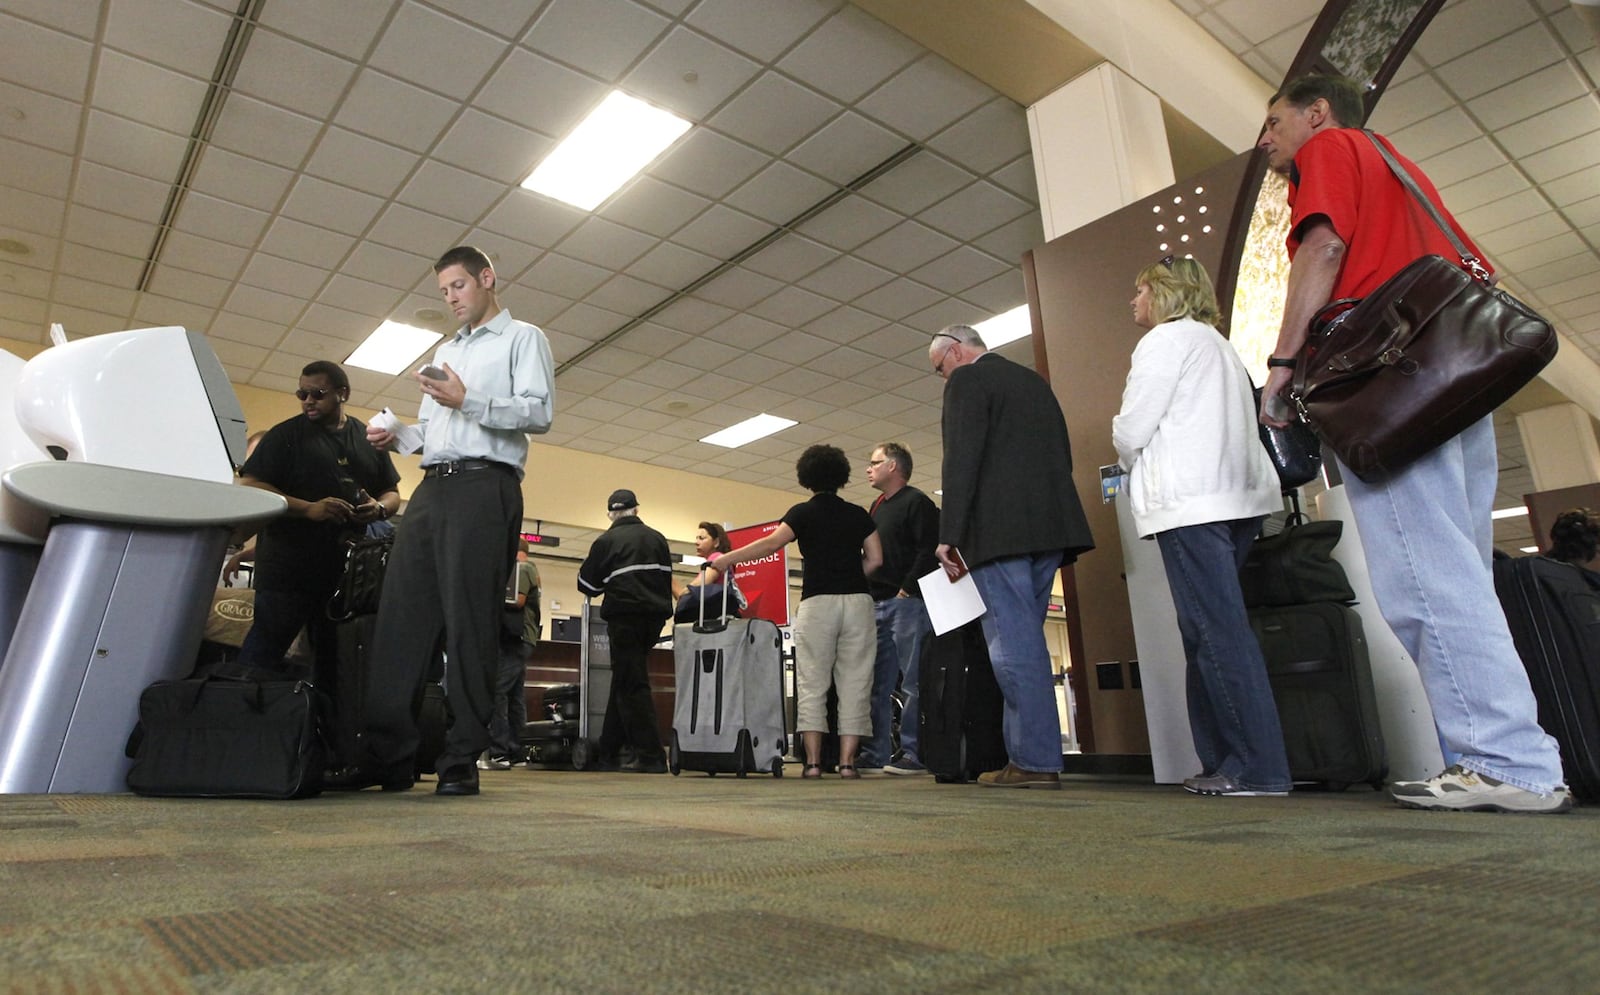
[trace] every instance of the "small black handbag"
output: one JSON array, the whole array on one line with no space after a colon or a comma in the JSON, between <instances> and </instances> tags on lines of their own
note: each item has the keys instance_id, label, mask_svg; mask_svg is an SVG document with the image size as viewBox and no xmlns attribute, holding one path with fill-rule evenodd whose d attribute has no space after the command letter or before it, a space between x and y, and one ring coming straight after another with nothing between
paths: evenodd
<instances>
[{"instance_id":1,"label":"small black handbag","mask_svg":"<svg viewBox=\"0 0 1600 995\"><path fill-rule=\"evenodd\" d=\"M210 678L155 682L140 696L139 721L125 751L134 761L126 782L136 794L152 796L289 799L313 796L321 792L326 753L320 734L321 701L314 687L303 681L242 681Z\"/></svg>"},{"instance_id":2,"label":"small black handbag","mask_svg":"<svg viewBox=\"0 0 1600 995\"><path fill-rule=\"evenodd\" d=\"M394 543L394 535L380 537L365 537L351 541L348 545L344 569L338 585L327 606L328 617L334 621L346 621L359 615L373 614L377 611L387 562Z\"/></svg>"},{"instance_id":3,"label":"small black handbag","mask_svg":"<svg viewBox=\"0 0 1600 995\"><path fill-rule=\"evenodd\" d=\"M1278 474L1281 489L1286 491L1305 485L1317 477L1322 467L1321 441L1306 423L1296 418L1282 428L1258 422L1260 438ZM1256 409L1261 407L1262 387L1254 387L1253 392Z\"/></svg>"}]
</instances>

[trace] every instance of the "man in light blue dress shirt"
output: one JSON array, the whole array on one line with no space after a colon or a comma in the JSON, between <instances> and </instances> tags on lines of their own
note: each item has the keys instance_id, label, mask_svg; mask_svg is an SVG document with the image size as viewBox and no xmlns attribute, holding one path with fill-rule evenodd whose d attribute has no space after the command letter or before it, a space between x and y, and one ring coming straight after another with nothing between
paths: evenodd
<instances>
[{"instance_id":1,"label":"man in light blue dress shirt","mask_svg":"<svg viewBox=\"0 0 1600 995\"><path fill-rule=\"evenodd\" d=\"M462 245L445 253L434 266L441 292L463 326L437 349L431 369L414 375L424 394L419 411L424 479L410 498L388 566L378 613L365 699L366 761L359 773L336 787L405 790L413 784L413 764L420 740L413 706L441 644L446 654L448 698L454 718L437 764L437 795L478 794L477 756L488 746L502 602L523 516L522 478L528 450L527 434L548 432L554 411L553 359L545 334L536 326L513 319L497 299L496 275L485 253ZM368 438L379 449L395 447L393 434L369 427Z\"/></svg>"}]
</instances>

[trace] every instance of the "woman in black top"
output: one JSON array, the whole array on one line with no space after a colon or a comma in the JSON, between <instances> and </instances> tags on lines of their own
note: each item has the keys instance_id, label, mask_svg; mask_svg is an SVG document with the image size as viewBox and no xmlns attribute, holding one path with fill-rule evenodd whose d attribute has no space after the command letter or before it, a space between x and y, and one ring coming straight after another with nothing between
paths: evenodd
<instances>
[{"instance_id":1,"label":"woman in black top","mask_svg":"<svg viewBox=\"0 0 1600 995\"><path fill-rule=\"evenodd\" d=\"M850 463L843 451L834 446L816 445L806 449L796 464L798 483L814 493L812 499L791 507L771 534L718 558L720 568L770 555L792 541L798 541L803 561L802 595L795 627L797 706L797 726L806 748L805 778L821 777L821 739L827 728L825 697L830 683L837 690L841 778L859 778L854 762L861 737L871 735L869 704L876 649L876 630L866 577L882 563L882 551L874 523L865 509L839 498L836 492L849 481Z\"/></svg>"}]
</instances>

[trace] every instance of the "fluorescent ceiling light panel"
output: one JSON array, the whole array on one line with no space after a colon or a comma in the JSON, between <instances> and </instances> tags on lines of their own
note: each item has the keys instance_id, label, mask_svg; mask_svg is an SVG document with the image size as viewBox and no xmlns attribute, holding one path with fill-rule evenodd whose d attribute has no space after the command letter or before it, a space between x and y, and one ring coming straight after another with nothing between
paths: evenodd
<instances>
[{"instance_id":1,"label":"fluorescent ceiling light panel","mask_svg":"<svg viewBox=\"0 0 1600 995\"><path fill-rule=\"evenodd\" d=\"M1529 514L1527 507L1512 507L1493 511L1491 517L1496 520L1525 516Z\"/></svg>"},{"instance_id":2,"label":"fluorescent ceiling light panel","mask_svg":"<svg viewBox=\"0 0 1600 995\"><path fill-rule=\"evenodd\" d=\"M728 448L736 448L796 425L796 421L763 413L700 439L701 442Z\"/></svg>"},{"instance_id":3,"label":"fluorescent ceiling light panel","mask_svg":"<svg viewBox=\"0 0 1600 995\"><path fill-rule=\"evenodd\" d=\"M978 331L986 345L991 349L1030 336L1032 332L1031 322L1027 305L1023 304L973 326Z\"/></svg>"},{"instance_id":4,"label":"fluorescent ceiling light panel","mask_svg":"<svg viewBox=\"0 0 1600 995\"><path fill-rule=\"evenodd\" d=\"M619 91L613 91L537 166L521 186L588 211L592 210L651 162L691 127L688 121Z\"/></svg>"},{"instance_id":5,"label":"fluorescent ceiling light panel","mask_svg":"<svg viewBox=\"0 0 1600 995\"><path fill-rule=\"evenodd\" d=\"M344 364L394 375L407 370L414 361L442 338L441 334L390 320L386 320L359 346L345 359Z\"/></svg>"},{"instance_id":6,"label":"fluorescent ceiling light panel","mask_svg":"<svg viewBox=\"0 0 1600 995\"><path fill-rule=\"evenodd\" d=\"M1539 546L1528 546L1526 547L1521 547L1520 552L1528 554L1531 554L1539 552Z\"/></svg>"}]
</instances>

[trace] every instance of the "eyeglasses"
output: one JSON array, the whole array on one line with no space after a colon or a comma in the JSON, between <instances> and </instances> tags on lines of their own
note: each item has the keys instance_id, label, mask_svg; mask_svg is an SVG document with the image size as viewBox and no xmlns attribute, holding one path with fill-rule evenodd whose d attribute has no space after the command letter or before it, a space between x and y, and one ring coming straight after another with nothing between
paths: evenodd
<instances>
[{"instance_id":1,"label":"eyeglasses","mask_svg":"<svg viewBox=\"0 0 1600 995\"><path fill-rule=\"evenodd\" d=\"M1159 260L1159 264L1170 270L1172 269L1176 258L1170 254L1163 257Z\"/></svg>"},{"instance_id":2,"label":"eyeglasses","mask_svg":"<svg viewBox=\"0 0 1600 995\"><path fill-rule=\"evenodd\" d=\"M956 346L952 345L946 347L939 361L934 368L935 371L941 378L946 376L944 368L946 362L948 361L950 352ZM934 339L945 338L950 339L952 343L959 344L961 340L958 336L949 333L941 332L933 336Z\"/></svg>"},{"instance_id":3,"label":"eyeglasses","mask_svg":"<svg viewBox=\"0 0 1600 995\"><path fill-rule=\"evenodd\" d=\"M309 399L320 401L335 390L332 388L316 388L312 389L299 389L294 392L294 396L299 400L303 402Z\"/></svg>"},{"instance_id":4,"label":"eyeglasses","mask_svg":"<svg viewBox=\"0 0 1600 995\"><path fill-rule=\"evenodd\" d=\"M889 461L887 459L871 460L870 458L867 464L869 468L879 466Z\"/></svg>"}]
</instances>

